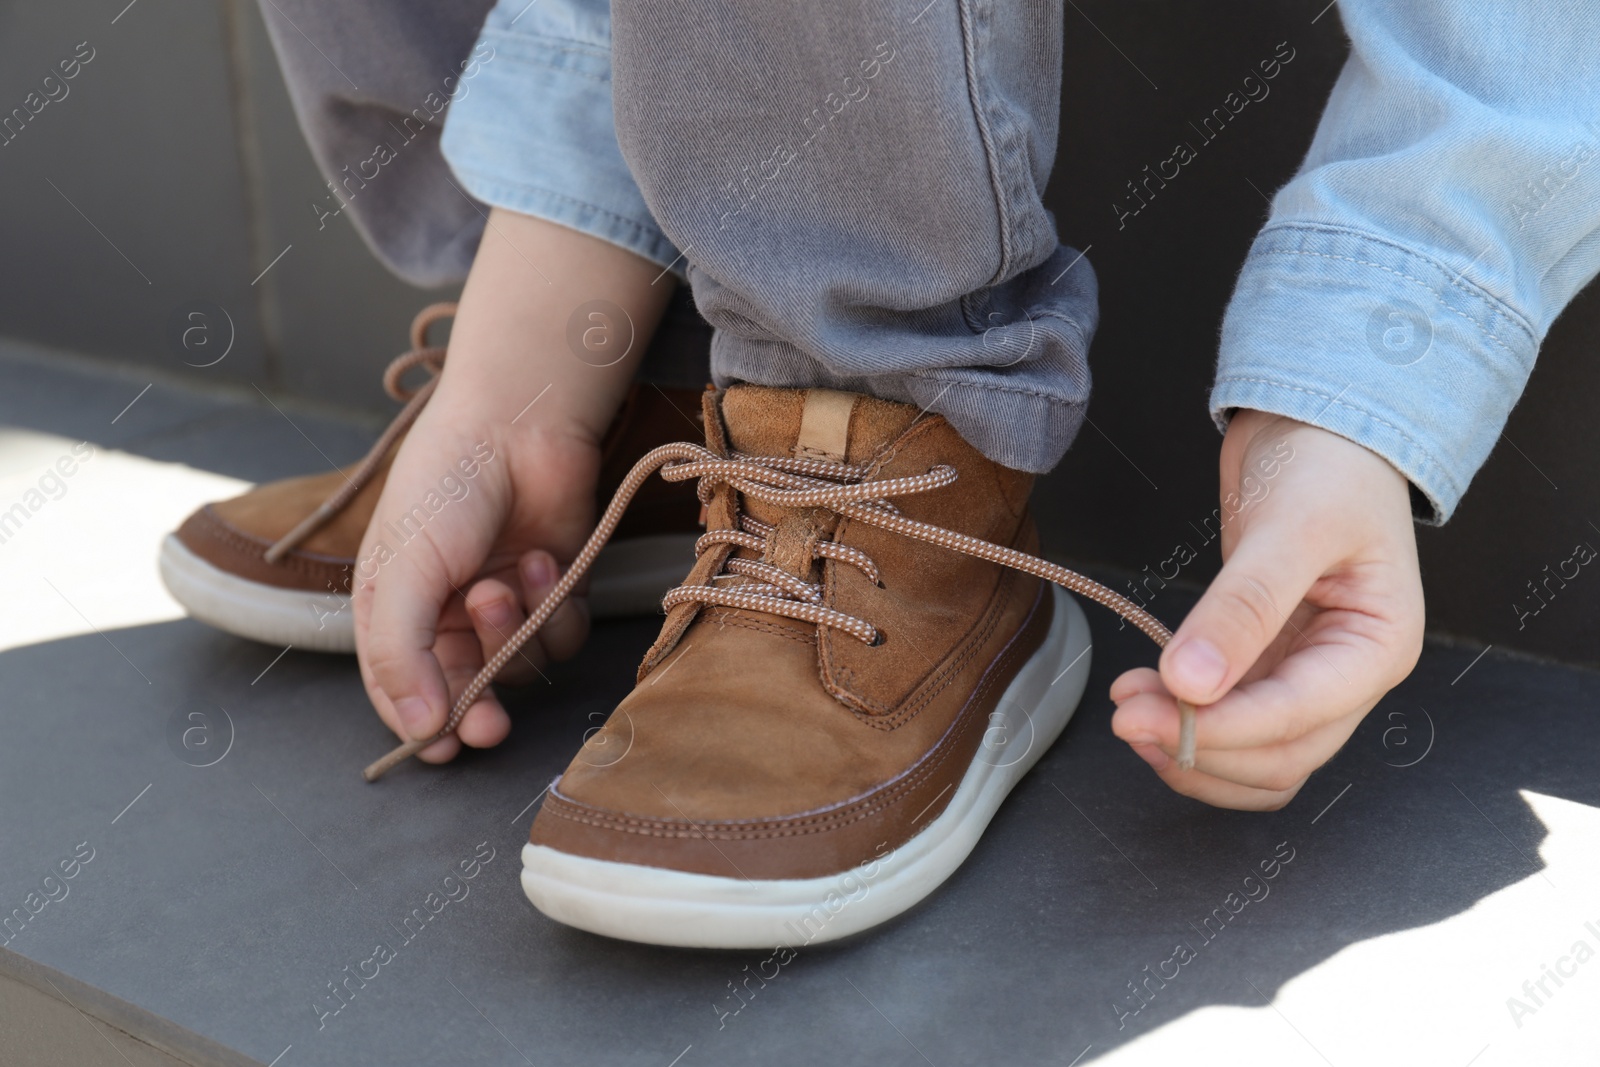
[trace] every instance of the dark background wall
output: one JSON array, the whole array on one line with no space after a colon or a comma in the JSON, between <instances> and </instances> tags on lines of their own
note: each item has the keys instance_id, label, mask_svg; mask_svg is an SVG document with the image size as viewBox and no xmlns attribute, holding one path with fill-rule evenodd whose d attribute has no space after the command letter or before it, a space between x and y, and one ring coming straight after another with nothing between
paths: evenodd
<instances>
[{"instance_id":1,"label":"dark background wall","mask_svg":"<svg viewBox=\"0 0 1600 1067\"><path fill-rule=\"evenodd\" d=\"M255 0L92 0L52 3L0 0L0 114L10 114L55 66L85 40L95 52L60 102L48 104L0 154L0 334L179 374L199 384L230 382L333 404L389 410L377 378L387 360L406 347L405 327L416 307L442 294L417 291L384 273L345 220L319 229L311 205L328 195L300 137ZM203 301L223 310L235 329L235 347L220 364L202 369L170 337L169 322Z\"/></svg>"},{"instance_id":2,"label":"dark background wall","mask_svg":"<svg viewBox=\"0 0 1600 1067\"><path fill-rule=\"evenodd\" d=\"M52 4L0 1L0 113L15 107L59 59L87 40L96 52L62 101L47 106L0 157L0 333L207 383L227 382L334 405L386 412L376 373L404 343L403 325L416 306L445 294L414 291L383 273L344 220L319 230L311 206L323 185L300 139L254 2L234 0L105 0ZM1037 498L1049 545L1058 556L1135 571L1158 566L1215 509L1217 435L1205 411L1217 333L1234 275L1275 191L1293 174L1346 52L1344 33L1325 0L1232 0L1217 4L1116 0L1069 1L1061 141L1050 199L1064 241L1086 250L1102 283L1103 321L1091 360L1097 384L1088 426L1061 469L1041 482ZM1600 477L1593 466L1600 435L1590 411L1600 394L1600 293L1592 285L1555 325L1527 394L1451 525L1419 531L1433 629L1569 661L1600 663L1600 579L1584 572L1520 629L1514 604L1533 605L1526 588L1585 540L1600 547ZM1296 51L1263 100L1251 104L1137 215L1120 221L1112 205L1127 202L1127 183L1159 160L1283 41ZM202 299L227 311L236 332L234 352L215 368L191 369L170 339L170 322ZM1220 562L1213 545L1181 577L1203 583Z\"/></svg>"}]
</instances>

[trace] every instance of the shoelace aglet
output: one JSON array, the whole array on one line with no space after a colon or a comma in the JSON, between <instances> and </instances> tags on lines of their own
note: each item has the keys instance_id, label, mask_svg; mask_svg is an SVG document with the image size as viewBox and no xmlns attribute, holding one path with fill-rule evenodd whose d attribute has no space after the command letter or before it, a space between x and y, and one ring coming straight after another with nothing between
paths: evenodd
<instances>
[{"instance_id":1,"label":"shoelace aglet","mask_svg":"<svg viewBox=\"0 0 1600 1067\"><path fill-rule=\"evenodd\" d=\"M1195 706L1179 699L1177 703L1180 715L1180 730L1178 748L1176 756L1178 767L1183 770L1192 770L1195 764L1196 750Z\"/></svg>"},{"instance_id":2,"label":"shoelace aglet","mask_svg":"<svg viewBox=\"0 0 1600 1067\"><path fill-rule=\"evenodd\" d=\"M418 753L438 739L435 737L420 741L411 741L397 747L382 757L367 766L363 771L363 777L368 782L374 782L395 766Z\"/></svg>"}]
</instances>

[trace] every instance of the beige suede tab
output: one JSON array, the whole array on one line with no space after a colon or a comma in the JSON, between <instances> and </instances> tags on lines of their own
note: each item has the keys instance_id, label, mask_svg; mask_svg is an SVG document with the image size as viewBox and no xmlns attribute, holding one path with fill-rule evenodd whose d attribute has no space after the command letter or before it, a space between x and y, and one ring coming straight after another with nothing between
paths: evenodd
<instances>
[{"instance_id":1,"label":"beige suede tab","mask_svg":"<svg viewBox=\"0 0 1600 1067\"><path fill-rule=\"evenodd\" d=\"M826 389L807 389L798 436L794 449L796 457L839 462L843 462L846 457L851 417L858 394Z\"/></svg>"}]
</instances>

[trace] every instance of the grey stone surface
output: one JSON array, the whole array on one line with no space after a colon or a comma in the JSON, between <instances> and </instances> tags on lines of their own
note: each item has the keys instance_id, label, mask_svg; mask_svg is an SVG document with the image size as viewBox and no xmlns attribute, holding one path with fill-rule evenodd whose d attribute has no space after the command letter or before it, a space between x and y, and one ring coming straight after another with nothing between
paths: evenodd
<instances>
[{"instance_id":1,"label":"grey stone surface","mask_svg":"<svg viewBox=\"0 0 1600 1067\"><path fill-rule=\"evenodd\" d=\"M360 460L377 436L376 429L290 408L270 406L263 398L261 404L229 410L159 435L153 434L136 442L130 450L151 459L185 463L218 473L257 482L283 477L286 470L295 474L315 474Z\"/></svg>"},{"instance_id":2,"label":"grey stone surface","mask_svg":"<svg viewBox=\"0 0 1600 1067\"><path fill-rule=\"evenodd\" d=\"M584 656L512 699L517 726L508 744L439 770L412 765L369 787L358 769L389 744L347 659L291 652L252 684L275 652L181 621L108 635L151 684L94 634L0 654L7 745L0 749L0 901L12 907L82 841L95 850L63 900L51 904L0 952L0 973L19 954L263 1063L299 1064L508 1063L578 1063L666 1064L691 1045L683 1064L920 1063L912 1045L936 1064L1065 1063L1089 1045L1087 1061L1212 1004L1259 1006L1295 976L1351 944L1455 916L1489 894L1537 873L1542 830L1516 796L1520 787L1594 805L1600 796L1591 768L1600 677L1486 656L1457 690L1450 684L1476 653L1431 645L1416 676L1388 699L1295 805L1269 816L1214 811L1167 793L1106 729L1105 687L1117 671L1152 659L1143 639L1095 617L1098 660L1085 704L1065 736L1014 794L966 866L928 903L888 926L839 946L806 948L736 1014L730 988L771 954L669 951L600 939L552 924L524 901L515 877L532 805L583 735L629 687L634 661L654 630L650 621L601 627ZM1170 986L1122 1032L1110 1005L1178 940L1284 840L1296 855L1259 909L1201 955L1196 979ZM479 848L494 852L462 902L450 904L406 944L400 923ZM323 1017L313 1005L382 941L398 954L335 1015ZM220 761L206 768L186 765L169 740L191 710L203 713ZM1431 757L1401 770L1385 711L1412 715L1414 753L1424 738L1420 707L1430 708ZM1487 996L1514 989L1521 975L1484 973Z\"/></svg>"},{"instance_id":3,"label":"grey stone surface","mask_svg":"<svg viewBox=\"0 0 1600 1067\"><path fill-rule=\"evenodd\" d=\"M169 379L158 382L135 365L106 363L13 340L0 340L0 425L50 433L121 447L148 435L163 433L234 407L225 397L174 385Z\"/></svg>"},{"instance_id":4,"label":"grey stone surface","mask_svg":"<svg viewBox=\"0 0 1600 1067\"><path fill-rule=\"evenodd\" d=\"M1385 1010L1360 990L1392 979L1387 966L1344 961L1340 999L1309 1020L1292 991L1348 953L1462 918L1505 894L1578 930L1593 914L1595 822L1558 850L1522 790L1553 798L1595 818L1598 675L1433 641L1416 673L1371 713L1341 754L1281 813L1218 812L1169 793L1109 731L1106 686L1122 670L1155 660L1146 640L1094 608L1095 664L1086 700L1066 734L1015 792L965 866L921 908L841 945L805 947L773 977L772 953L671 951L596 938L547 921L520 894L518 853L544 787L627 690L654 621L602 625L583 655L507 698L517 724L507 744L438 769L411 764L368 786L359 768L390 746L348 658L279 650L228 637L187 619L42 642L0 653L0 918L43 889L59 897L0 937L0 1050L20 1064L78 1062L86 1022L188 1064L673 1064L1035 1064L1171 1062L1144 1043L1177 1038L1192 1063L1229 1062L1246 1037L1260 1062L1314 1062L1334 1041L1365 1063L1390 1063L1396 1014L1452 1064L1519 1040L1503 1005L1551 948L1499 912L1462 929L1485 956L1447 973L1425 955L1407 958L1409 990L1450 984L1456 998L1481 1008L1467 1028L1437 1030L1430 1006ZM203 402L175 395L163 417L174 459L215 470L226 433ZM1208 943L1195 927L1285 842L1294 854L1261 900ZM239 438L279 436L250 459L264 478L308 469L283 429L267 429L243 401L230 410ZM1197 959L1120 1025L1116 1007L1181 938L1197 945ZM408 940L400 925L481 848L494 851L460 902L448 904ZM397 954L334 1015L315 1005L382 942ZM1220 1044L1212 1013L1232 1006L1254 1010ZM56 433L43 401L0 411ZM43 879L89 849L93 856L53 890ZM1175 593L1160 609L1174 622L1191 600ZM33 397L71 395L60 383L31 385ZM1538 1017L1545 1035L1583 1029ZM28 565L9 548L0 566Z\"/></svg>"},{"instance_id":5,"label":"grey stone surface","mask_svg":"<svg viewBox=\"0 0 1600 1067\"><path fill-rule=\"evenodd\" d=\"M148 374L135 367L111 365L14 341L0 341L0 425L47 432L123 450L155 460L184 463L206 470L254 481L321 471L360 459L382 428L380 418L325 408L310 408L290 397L270 397L252 386L227 386L200 391L174 383L171 374ZM6 473L0 456L0 474Z\"/></svg>"}]
</instances>

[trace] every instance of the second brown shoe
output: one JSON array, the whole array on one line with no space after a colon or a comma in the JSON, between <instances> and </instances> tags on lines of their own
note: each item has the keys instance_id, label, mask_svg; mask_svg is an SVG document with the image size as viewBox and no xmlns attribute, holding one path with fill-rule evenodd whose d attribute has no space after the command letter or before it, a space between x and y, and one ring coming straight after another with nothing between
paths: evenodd
<instances>
[{"instance_id":1,"label":"second brown shoe","mask_svg":"<svg viewBox=\"0 0 1600 1067\"><path fill-rule=\"evenodd\" d=\"M411 326L413 350L395 359L384 378L385 389L406 405L363 462L344 469L263 484L235 498L204 505L164 539L159 556L160 575L172 596L196 618L236 636L309 650L353 653L356 645L350 586L359 547L383 490L388 470L410 426L427 401L445 358L445 348L426 345L429 327L454 313L454 305L439 303L421 311ZM699 531L697 500L682 487L654 482L591 573L588 602L595 619L656 612L661 594L681 576ZM597 490L602 501L609 497L638 456L699 426L699 391L635 384L602 442L602 465ZM431 372L420 388L406 389L401 378L415 367ZM480 455L464 460L463 474L486 458ZM470 493L470 474L455 482ZM418 523L428 516L418 508Z\"/></svg>"},{"instance_id":2,"label":"second brown shoe","mask_svg":"<svg viewBox=\"0 0 1600 1067\"><path fill-rule=\"evenodd\" d=\"M1032 554L1038 545L1027 507L1032 477L986 460L943 419L897 403L837 392L737 387L706 397L706 449L685 446L669 477L699 476L709 519L696 567L667 598L666 624L639 671L637 686L551 787L524 850L523 889L539 910L567 924L619 938L668 945L757 948L831 940L882 922L926 897L963 862L1010 790L1055 740L1078 704L1088 672L1089 633L1081 611L1064 589L969 553Z\"/></svg>"}]
</instances>

